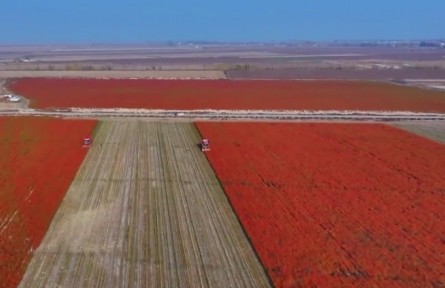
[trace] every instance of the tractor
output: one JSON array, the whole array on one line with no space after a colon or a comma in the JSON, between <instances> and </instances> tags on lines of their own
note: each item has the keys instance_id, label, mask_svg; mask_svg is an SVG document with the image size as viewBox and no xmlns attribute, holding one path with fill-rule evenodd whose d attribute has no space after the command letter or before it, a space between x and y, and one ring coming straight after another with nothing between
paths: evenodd
<instances>
[{"instance_id":1,"label":"tractor","mask_svg":"<svg viewBox=\"0 0 445 288\"><path fill-rule=\"evenodd\" d=\"M201 150L202 152L209 151L210 151L210 141L207 139L202 139L202 140L200 144Z\"/></svg>"}]
</instances>

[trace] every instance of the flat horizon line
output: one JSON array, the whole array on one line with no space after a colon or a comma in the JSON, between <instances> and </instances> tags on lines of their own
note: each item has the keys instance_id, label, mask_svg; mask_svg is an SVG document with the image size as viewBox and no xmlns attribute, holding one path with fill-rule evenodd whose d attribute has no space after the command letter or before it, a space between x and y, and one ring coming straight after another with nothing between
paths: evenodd
<instances>
[{"instance_id":1,"label":"flat horizon line","mask_svg":"<svg viewBox=\"0 0 445 288\"><path fill-rule=\"evenodd\" d=\"M141 45L139 46L150 45L177 46L199 45L286 45L319 44L362 44L366 43L373 44L384 44L407 43L436 42L434 43L445 42L445 38L427 38L421 39L417 38L409 39L395 39L366 39L358 40L354 39L348 40L349 39L339 40L304 40L260 41L228 41L206 40L186 40L182 41L170 40L162 41L120 42L109 42L105 41L101 42L58 42L34 43L30 42L26 43L0 42L0 46L52 46L59 45L82 46L110 46Z\"/></svg>"}]
</instances>

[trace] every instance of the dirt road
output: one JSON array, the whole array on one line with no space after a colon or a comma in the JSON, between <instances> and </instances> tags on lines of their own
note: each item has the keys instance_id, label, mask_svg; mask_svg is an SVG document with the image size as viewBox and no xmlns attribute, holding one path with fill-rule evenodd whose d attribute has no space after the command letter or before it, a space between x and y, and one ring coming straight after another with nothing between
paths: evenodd
<instances>
[{"instance_id":1,"label":"dirt road","mask_svg":"<svg viewBox=\"0 0 445 288\"><path fill-rule=\"evenodd\" d=\"M93 145L79 171L54 219L46 236L31 261L20 287L269 287L269 282L222 190L206 159L197 146L200 136L192 123L155 123L139 121L111 121L101 123Z\"/></svg>"},{"instance_id":2,"label":"dirt road","mask_svg":"<svg viewBox=\"0 0 445 288\"><path fill-rule=\"evenodd\" d=\"M40 116L70 118L101 119L122 118L159 119L167 121L201 120L252 121L381 121L386 122L409 121L445 121L445 113L423 113L409 112L355 111L312 111L292 110L286 111L264 110L172 110L150 109L121 109L117 108L111 109L81 109L73 108L58 110L45 110L21 108L17 109L0 109L0 116Z\"/></svg>"}]
</instances>

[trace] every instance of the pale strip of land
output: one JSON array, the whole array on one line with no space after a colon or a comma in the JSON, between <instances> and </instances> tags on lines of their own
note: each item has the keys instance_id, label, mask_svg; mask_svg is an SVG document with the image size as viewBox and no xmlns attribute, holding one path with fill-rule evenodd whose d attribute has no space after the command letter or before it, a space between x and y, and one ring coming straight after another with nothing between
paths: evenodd
<instances>
[{"instance_id":1,"label":"pale strip of land","mask_svg":"<svg viewBox=\"0 0 445 288\"><path fill-rule=\"evenodd\" d=\"M135 109L115 108L111 109L91 108L73 108L48 110L44 110L21 108L15 109L0 109L0 116L41 116L71 118L99 119L122 118L127 118L175 120L187 120L191 121L196 120L245 120L294 121L317 121L321 120L326 121L380 121L384 122L393 121L418 121L422 120L437 121L445 121L445 113L432 113L397 111L393 112L365 111L306 111L295 110L287 111L261 110L173 110L151 109Z\"/></svg>"},{"instance_id":2,"label":"pale strip of land","mask_svg":"<svg viewBox=\"0 0 445 288\"><path fill-rule=\"evenodd\" d=\"M201 137L192 123L157 123L138 121L111 121L101 123L95 137L95 141L66 195L41 245L36 251L19 287L270 287L268 279L245 235L221 187L204 155L196 146Z\"/></svg>"},{"instance_id":3,"label":"pale strip of land","mask_svg":"<svg viewBox=\"0 0 445 288\"><path fill-rule=\"evenodd\" d=\"M420 122L401 122L393 123L393 125L399 128L415 134L421 136L425 137L438 142L445 144L445 121L422 121Z\"/></svg>"},{"instance_id":4,"label":"pale strip of land","mask_svg":"<svg viewBox=\"0 0 445 288\"><path fill-rule=\"evenodd\" d=\"M115 79L120 78L138 78L161 79L225 79L226 77L223 71L211 70L176 70L154 71L150 70L144 71L99 71L68 71L70 70L62 71L21 71L10 70L8 71L0 71L0 78L14 78L37 77L71 78L111 78Z\"/></svg>"}]
</instances>

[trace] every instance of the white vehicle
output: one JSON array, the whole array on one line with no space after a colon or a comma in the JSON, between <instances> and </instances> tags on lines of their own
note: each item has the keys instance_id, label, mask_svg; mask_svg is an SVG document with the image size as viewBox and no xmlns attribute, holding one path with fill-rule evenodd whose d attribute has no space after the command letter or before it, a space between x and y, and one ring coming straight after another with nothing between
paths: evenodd
<instances>
[{"instance_id":1,"label":"white vehicle","mask_svg":"<svg viewBox=\"0 0 445 288\"><path fill-rule=\"evenodd\" d=\"M21 101L20 97L16 96L12 96L11 94L11 97L8 97L8 101L11 102L19 102Z\"/></svg>"}]
</instances>

